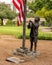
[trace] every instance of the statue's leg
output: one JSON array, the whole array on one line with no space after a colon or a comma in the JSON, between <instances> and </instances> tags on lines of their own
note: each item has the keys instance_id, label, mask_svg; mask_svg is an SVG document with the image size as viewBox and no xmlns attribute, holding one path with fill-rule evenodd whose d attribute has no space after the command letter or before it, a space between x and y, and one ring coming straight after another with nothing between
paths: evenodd
<instances>
[{"instance_id":1,"label":"statue's leg","mask_svg":"<svg viewBox=\"0 0 52 65\"><path fill-rule=\"evenodd\" d=\"M33 49L33 39L31 37L30 44L30 51L34 50Z\"/></svg>"},{"instance_id":2,"label":"statue's leg","mask_svg":"<svg viewBox=\"0 0 52 65\"><path fill-rule=\"evenodd\" d=\"M34 52L36 52L37 46L37 37L35 37L34 42Z\"/></svg>"}]
</instances>

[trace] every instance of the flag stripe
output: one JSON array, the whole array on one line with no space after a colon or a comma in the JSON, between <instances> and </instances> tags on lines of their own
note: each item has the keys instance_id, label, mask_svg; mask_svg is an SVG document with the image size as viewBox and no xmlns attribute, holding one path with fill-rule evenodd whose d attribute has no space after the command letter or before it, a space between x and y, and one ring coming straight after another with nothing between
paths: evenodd
<instances>
[{"instance_id":1,"label":"flag stripe","mask_svg":"<svg viewBox=\"0 0 52 65\"><path fill-rule=\"evenodd\" d=\"M24 17L24 0L13 0L13 3L15 7L16 7L19 12L17 13L19 13L18 16L18 24L19 26L22 21L23 21Z\"/></svg>"},{"instance_id":2,"label":"flag stripe","mask_svg":"<svg viewBox=\"0 0 52 65\"><path fill-rule=\"evenodd\" d=\"M19 12L20 8L20 5L18 5L19 3L15 1L17 0L13 0L14 7L15 6L18 10Z\"/></svg>"}]
</instances>

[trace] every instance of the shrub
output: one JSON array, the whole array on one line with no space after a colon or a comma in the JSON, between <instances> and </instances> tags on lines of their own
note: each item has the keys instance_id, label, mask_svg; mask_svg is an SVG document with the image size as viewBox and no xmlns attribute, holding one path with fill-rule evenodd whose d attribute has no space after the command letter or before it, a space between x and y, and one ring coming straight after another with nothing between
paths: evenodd
<instances>
[{"instance_id":1,"label":"shrub","mask_svg":"<svg viewBox=\"0 0 52 65\"><path fill-rule=\"evenodd\" d=\"M8 26L15 26L16 25L16 21L8 20L6 24Z\"/></svg>"},{"instance_id":2,"label":"shrub","mask_svg":"<svg viewBox=\"0 0 52 65\"><path fill-rule=\"evenodd\" d=\"M52 40L52 33L50 34L51 33L40 32L39 30L38 39L41 40ZM21 34L20 34L16 37L20 39L24 36ZM26 35L26 39L29 39L30 37L29 33L27 34Z\"/></svg>"},{"instance_id":3,"label":"shrub","mask_svg":"<svg viewBox=\"0 0 52 65\"><path fill-rule=\"evenodd\" d=\"M38 38L38 39L43 40L52 40L52 33L42 32L39 31Z\"/></svg>"},{"instance_id":4,"label":"shrub","mask_svg":"<svg viewBox=\"0 0 52 65\"><path fill-rule=\"evenodd\" d=\"M47 26L48 23L45 21L44 21L40 24L43 26Z\"/></svg>"},{"instance_id":5,"label":"shrub","mask_svg":"<svg viewBox=\"0 0 52 65\"><path fill-rule=\"evenodd\" d=\"M35 14L36 13L30 12L28 14L27 12L27 17L30 18L34 18Z\"/></svg>"},{"instance_id":6,"label":"shrub","mask_svg":"<svg viewBox=\"0 0 52 65\"><path fill-rule=\"evenodd\" d=\"M44 18L44 17L46 10L44 6L41 10L36 11L35 15L40 17L43 18Z\"/></svg>"},{"instance_id":7,"label":"shrub","mask_svg":"<svg viewBox=\"0 0 52 65\"><path fill-rule=\"evenodd\" d=\"M48 11L46 11L45 14L45 18L48 23L48 26L52 26L52 10Z\"/></svg>"}]
</instances>

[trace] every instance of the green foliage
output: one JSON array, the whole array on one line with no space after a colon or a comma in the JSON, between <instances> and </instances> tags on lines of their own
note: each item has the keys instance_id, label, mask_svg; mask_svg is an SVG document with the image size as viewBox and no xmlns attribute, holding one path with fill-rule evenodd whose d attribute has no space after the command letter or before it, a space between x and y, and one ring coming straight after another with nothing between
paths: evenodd
<instances>
[{"instance_id":1,"label":"green foliage","mask_svg":"<svg viewBox=\"0 0 52 65\"><path fill-rule=\"evenodd\" d=\"M45 23L46 22L42 22L42 24L48 26L52 26L52 10L48 10L44 8L46 7L44 7L40 10L36 11L35 15L41 17L41 18L45 18L47 22Z\"/></svg>"},{"instance_id":2,"label":"green foliage","mask_svg":"<svg viewBox=\"0 0 52 65\"><path fill-rule=\"evenodd\" d=\"M32 2L29 6L29 8L35 12L38 10L40 10L43 6L43 4L39 1L35 2Z\"/></svg>"},{"instance_id":3,"label":"green foliage","mask_svg":"<svg viewBox=\"0 0 52 65\"><path fill-rule=\"evenodd\" d=\"M3 19L11 19L11 20L17 16L17 14L11 10L9 6L4 3L0 3L0 19L2 20L1 25L3 25Z\"/></svg>"},{"instance_id":4,"label":"green foliage","mask_svg":"<svg viewBox=\"0 0 52 65\"><path fill-rule=\"evenodd\" d=\"M52 8L52 0L35 0L35 1L28 5L31 10L35 12L42 9L44 6L47 10L51 10Z\"/></svg>"},{"instance_id":5,"label":"green foliage","mask_svg":"<svg viewBox=\"0 0 52 65\"><path fill-rule=\"evenodd\" d=\"M52 0L35 0L35 1L30 4L29 3L29 7L34 13L35 11L35 15L41 17L41 18L45 18L47 22L47 26L52 26ZM43 23L45 24L44 21Z\"/></svg>"},{"instance_id":6,"label":"green foliage","mask_svg":"<svg viewBox=\"0 0 52 65\"><path fill-rule=\"evenodd\" d=\"M6 26L16 26L16 21L8 20L6 24Z\"/></svg>"},{"instance_id":7,"label":"green foliage","mask_svg":"<svg viewBox=\"0 0 52 65\"><path fill-rule=\"evenodd\" d=\"M52 8L52 0L47 0L45 7L47 10L51 10Z\"/></svg>"},{"instance_id":8,"label":"green foliage","mask_svg":"<svg viewBox=\"0 0 52 65\"><path fill-rule=\"evenodd\" d=\"M16 17L16 13L11 10L9 6L3 3L1 3L0 6L0 19L4 19L9 18L7 19L12 19Z\"/></svg>"},{"instance_id":9,"label":"green foliage","mask_svg":"<svg viewBox=\"0 0 52 65\"><path fill-rule=\"evenodd\" d=\"M44 21L40 24L43 26L47 26L49 24L45 21Z\"/></svg>"},{"instance_id":10,"label":"green foliage","mask_svg":"<svg viewBox=\"0 0 52 65\"><path fill-rule=\"evenodd\" d=\"M35 14L36 13L30 12L28 13L27 14L27 18L32 18L30 17L34 18Z\"/></svg>"},{"instance_id":11,"label":"green foliage","mask_svg":"<svg viewBox=\"0 0 52 65\"><path fill-rule=\"evenodd\" d=\"M45 12L47 11L44 6L41 10L36 11L35 15L38 16L42 18L44 18L45 14Z\"/></svg>"},{"instance_id":12,"label":"green foliage","mask_svg":"<svg viewBox=\"0 0 52 65\"><path fill-rule=\"evenodd\" d=\"M48 23L48 26L52 26L52 10L48 11L46 11L45 14L45 18Z\"/></svg>"}]
</instances>

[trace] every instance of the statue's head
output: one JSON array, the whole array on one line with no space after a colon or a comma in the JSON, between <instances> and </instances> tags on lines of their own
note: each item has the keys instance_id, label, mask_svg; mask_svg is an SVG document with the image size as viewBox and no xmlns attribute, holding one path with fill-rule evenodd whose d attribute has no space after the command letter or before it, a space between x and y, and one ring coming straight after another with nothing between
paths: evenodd
<instances>
[{"instance_id":1,"label":"statue's head","mask_svg":"<svg viewBox=\"0 0 52 65\"><path fill-rule=\"evenodd\" d=\"M29 22L32 22L30 19Z\"/></svg>"},{"instance_id":2,"label":"statue's head","mask_svg":"<svg viewBox=\"0 0 52 65\"><path fill-rule=\"evenodd\" d=\"M38 17L35 17L34 21L38 23L40 21L40 17L36 16Z\"/></svg>"}]
</instances>

